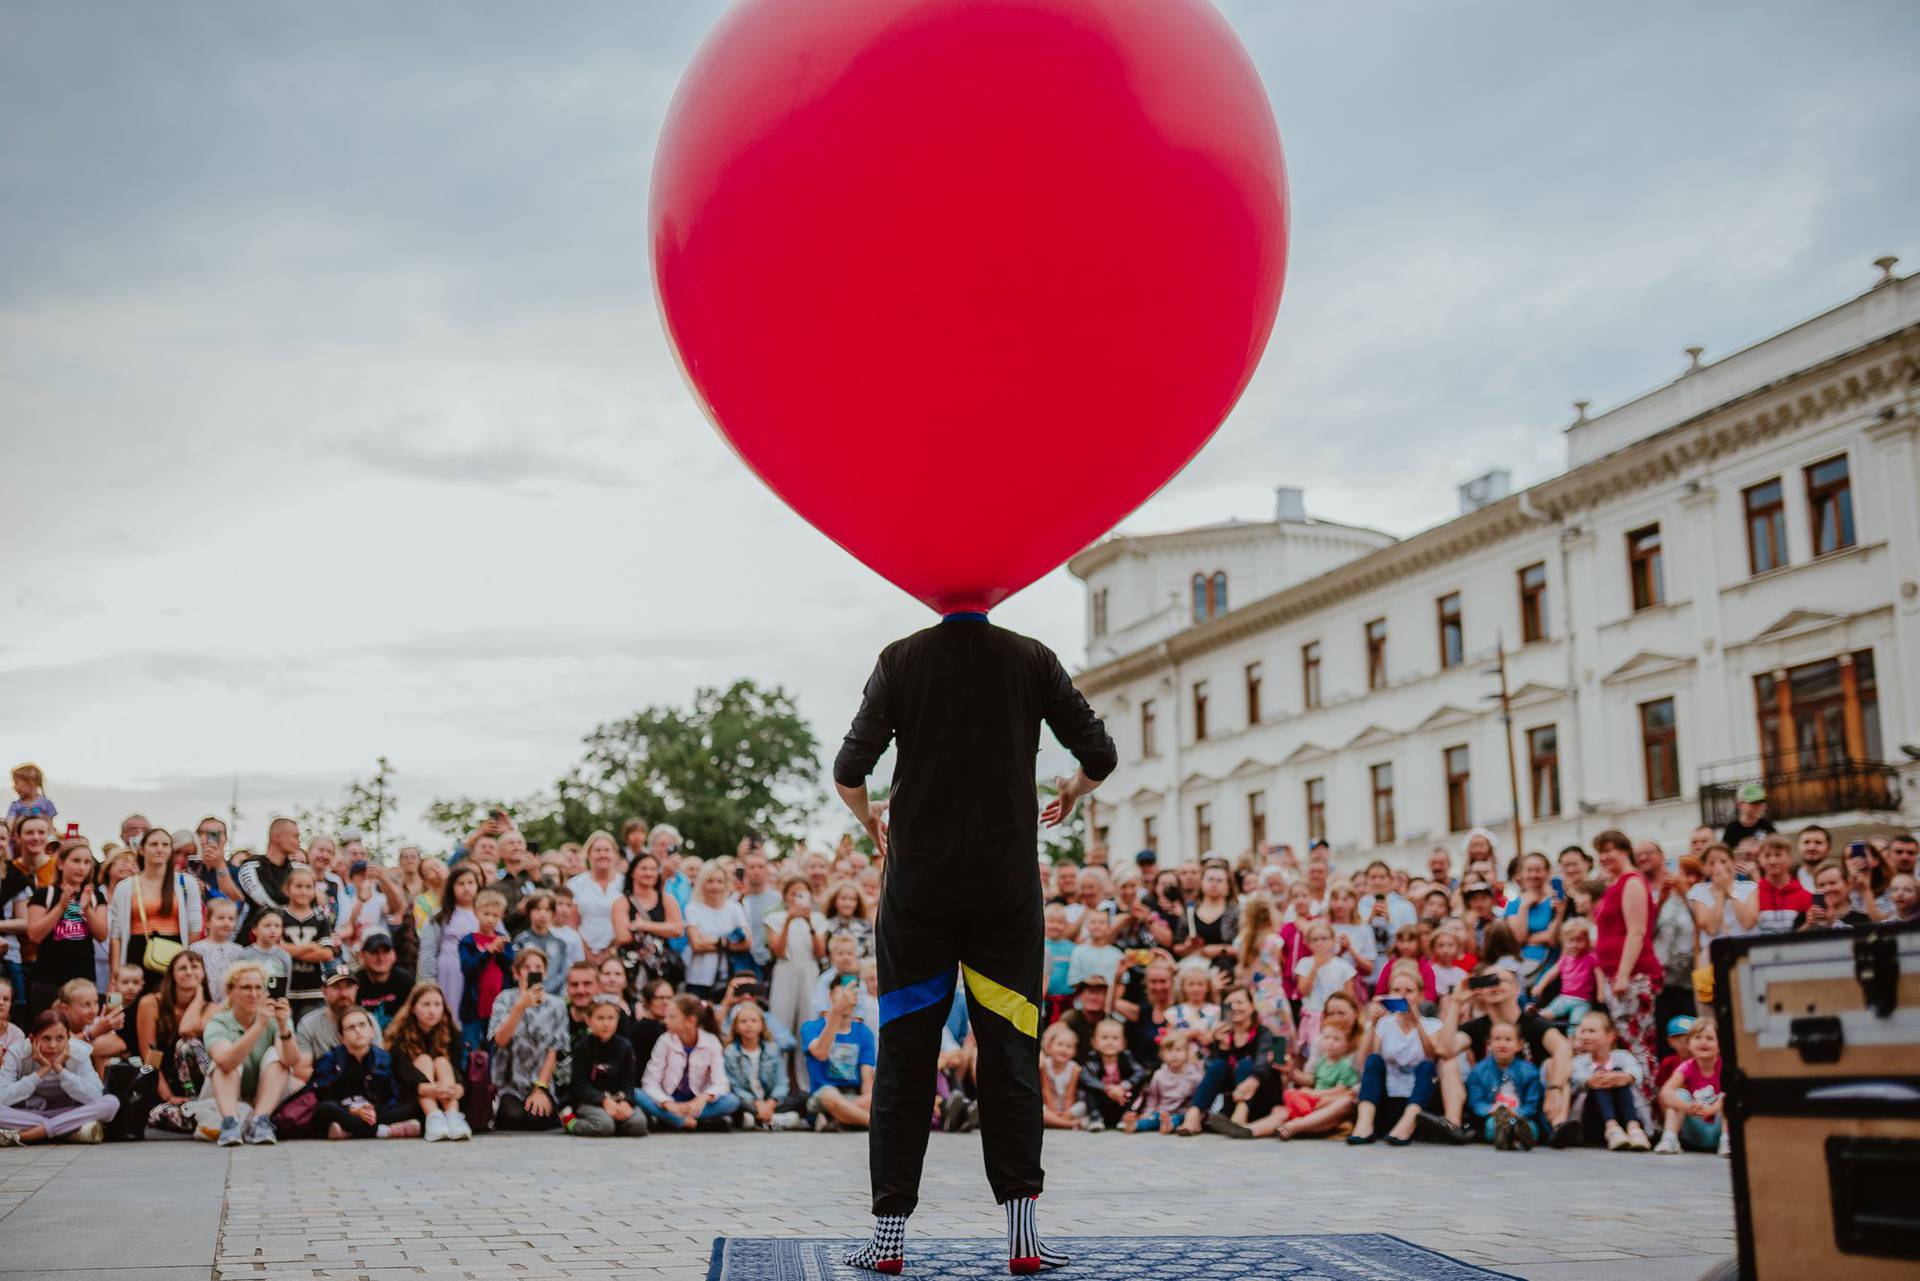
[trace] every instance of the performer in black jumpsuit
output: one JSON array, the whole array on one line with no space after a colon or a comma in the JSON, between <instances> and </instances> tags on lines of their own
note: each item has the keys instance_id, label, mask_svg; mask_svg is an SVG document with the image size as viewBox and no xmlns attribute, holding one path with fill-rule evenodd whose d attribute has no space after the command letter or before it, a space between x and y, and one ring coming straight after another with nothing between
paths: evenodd
<instances>
[{"instance_id":1,"label":"performer in black jumpsuit","mask_svg":"<svg viewBox=\"0 0 1920 1281\"><path fill-rule=\"evenodd\" d=\"M1067 1262L1039 1242L1032 1206L1043 1185L1037 1034L1044 975L1042 892L1037 871L1036 818L1056 825L1116 767L1113 742L1052 651L1036 641L991 625L981 613L960 613L887 647L881 654L834 767L837 790L886 855L877 937L881 1026L869 1141L876 1236L846 1262L887 1272L901 1271L905 1218L915 1209L932 1113L939 1042L957 982L964 983L978 1049L977 1088L986 1172L995 1198L1008 1208L1010 1271L1030 1272ZM1035 763L1043 720L1082 767L1037 816ZM865 780L891 740L899 744L886 828L869 809Z\"/></svg>"}]
</instances>

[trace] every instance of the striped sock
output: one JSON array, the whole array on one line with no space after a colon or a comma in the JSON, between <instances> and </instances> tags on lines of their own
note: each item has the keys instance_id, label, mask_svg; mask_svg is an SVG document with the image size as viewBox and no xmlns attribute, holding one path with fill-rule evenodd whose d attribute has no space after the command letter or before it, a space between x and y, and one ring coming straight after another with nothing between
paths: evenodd
<instances>
[{"instance_id":1,"label":"striped sock","mask_svg":"<svg viewBox=\"0 0 1920 1281\"><path fill-rule=\"evenodd\" d=\"M1069 1256L1049 1248L1041 1241L1037 1230L1035 1209L1037 1197L1017 1197L1004 1202L1007 1216L1009 1253L1009 1272L1016 1275L1036 1273L1044 1269L1061 1267L1069 1264Z\"/></svg>"},{"instance_id":2,"label":"striped sock","mask_svg":"<svg viewBox=\"0 0 1920 1281\"><path fill-rule=\"evenodd\" d=\"M842 1260L845 1266L868 1269L891 1274L902 1273L904 1266L904 1238L907 1216L903 1215L876 1216L873 1236L867 1244L845 1255Z\"/></svg>"}]
</instances>

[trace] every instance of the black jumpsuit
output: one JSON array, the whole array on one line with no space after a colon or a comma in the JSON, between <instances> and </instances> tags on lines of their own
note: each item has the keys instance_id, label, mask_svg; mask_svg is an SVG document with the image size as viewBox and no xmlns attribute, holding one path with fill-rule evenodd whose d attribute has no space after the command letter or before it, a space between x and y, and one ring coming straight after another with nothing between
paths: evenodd
<instances>
[{"instance_id":1,"label":"black jumpsuit","mask_svg":"<svg viewBox=\"0 0 1920 1281\"><path fill-rule=\"evenodd\" d=\"M1040 1193L1042 1113L1036 1038L1044 983L1043 903L1037 868L1036 759L1043 720L1095 782L1110 774L1118 761L1112 741L1051 650L1036 641L991 625L982 614L956 614L883 650L833 769L839 785L860 788L891 739L899 742L889 811L889 849L876 933L881 1023L870 1136L874 1215L910 1215L917 1201L934 1097L938 1047L957 981L964 981L978 1050L977 1084L986 1171L996 1202Z\"/></svg>"}]
</instances>

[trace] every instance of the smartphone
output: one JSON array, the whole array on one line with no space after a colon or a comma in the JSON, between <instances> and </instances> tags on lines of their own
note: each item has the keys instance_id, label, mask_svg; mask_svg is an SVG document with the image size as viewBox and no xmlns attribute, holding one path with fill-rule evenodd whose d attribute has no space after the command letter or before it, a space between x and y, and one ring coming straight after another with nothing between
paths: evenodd
<instances>
[{"instance_id":1,"label":"smartphone","mask_svg":"<svg viewBox=\"0 0 1920 1281\"><path fill-rule=\"evenodd\" d=\"M1381 999L1380 1003L1384 1009L1391 1013L1404 1013L1409 1009L1408 1001L1404 998L1387 997Z\"/></svg>"},{"instance_id":2,"label":"smartphone","mask_svg":"<svg viewBox=\"0 0 1920 1281\"><path fill-rule=\"evenodd\" d=\"M1856 840L1849 843L1847 854L1849 862L1865 866L1869 860L1869 847L1867 842L1863 840Z\"/></svg>"},{"instance_id":3,"label":"smartphone","mask_svg":"<svg viewBox=\"0 0 1920 1281\"><path fill-rule=\"evenodd\" d=\"M286 997L289 982L284 974L275 974L269 977L267 985L267 995L269 1000L280 1000Z\"/></svg>"},{"instance_id":4,"label":"smartphone","mask_svg":"<svg viewBox=\"0 0 1920 1281\"><path fill-rule=\"evenodd\" d=\"M108 1010L110 1011L119 1009L123 1003L123 999L121 993L117 991L109 992L106 1004Z\"/></svg>"},{"instance_id":5,"label":"smartphone","mask_svg":"<svg viewBox=\"0 0 1920 1281\"><path fill-rule=\"evenodd\" d=\"M531 971L522 975L521 986L522 990L532 990L542 985Z\"/></svg>"},{"instance_id":6,"label":"smartphone","mask_svg":"<svg viewBox=\"0 0 1920 1281\"><path fill-rule=\"evenodd\" d=\"M1467 988L1475 990L1485 990L1494 988L1500 985L1500 977L1497 973L1470 976L1467 980Z\"/></svg>"},{"instance_id":7,"label":"smartphone","mask_svg":"<svg viewBox=\"0 0 1920 1281\"><path fill-rule=\"evenodd\" d=\"M734 942L740 942L745 941L748 937L747 932L737 927L726 936L729 941Z\"/></svg>"}]
</instances>

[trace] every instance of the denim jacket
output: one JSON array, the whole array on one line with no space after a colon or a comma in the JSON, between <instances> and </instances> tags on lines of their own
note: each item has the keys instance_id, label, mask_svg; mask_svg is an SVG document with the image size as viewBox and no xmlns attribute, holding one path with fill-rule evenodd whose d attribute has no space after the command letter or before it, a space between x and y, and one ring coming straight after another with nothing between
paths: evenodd
<instances>
[{"instance_id":1,"label":"denim jacket","mask_svg":"<svg viewBox=\"0 0 1920 1281\"><path fill-rule=\"evenodd\" d=\"M791 1091L790 1080L784 1055L777 1046L763 1039L758 1063L759 1091L755 1090L750 1066L746 1055L735 1042L724 1047L724 1059L727 1076L736 1094L746 1103L761 1097L776 1101L784 1099Z\"/></svg>"}]
</instances>

